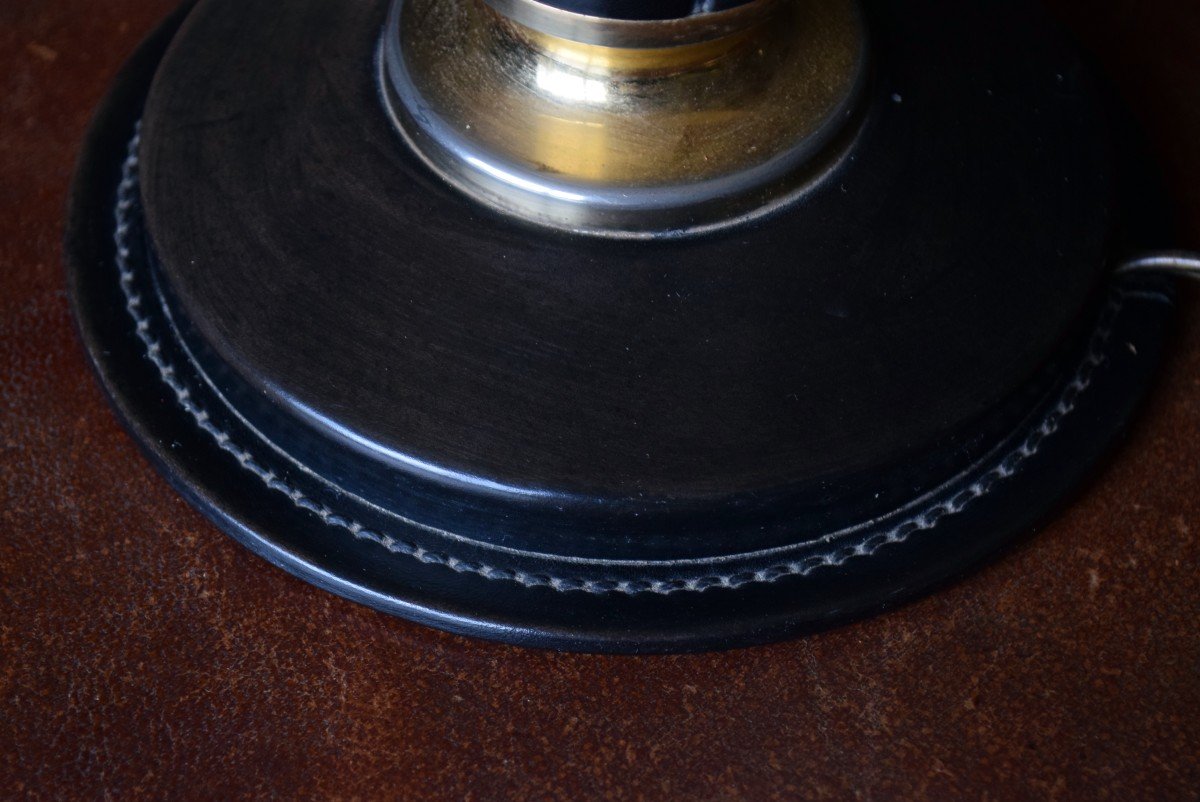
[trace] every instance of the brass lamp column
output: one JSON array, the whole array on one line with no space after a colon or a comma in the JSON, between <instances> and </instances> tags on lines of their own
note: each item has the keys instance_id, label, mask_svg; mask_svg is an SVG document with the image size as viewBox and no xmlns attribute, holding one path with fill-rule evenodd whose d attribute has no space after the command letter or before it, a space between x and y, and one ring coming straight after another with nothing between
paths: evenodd
<instances>
[{"instance_id":1,"label":"brass lamp column","mask_svg":"<svg viewBox=\"0 0 1200 802\"><path fill-rule=\"evenodd\" d=\"M416 153L439 175L478 201L525 220L568 230L621 237L671 236L721 227L769 211L797 195L811 177L836 160L853 133L849 128L867 70L864 27L855 0L756 0L722 11L666 20L625 20L587 16L527 0L395 0L381 46L381 83L396 126Z\"/></svg>"}]
</instances>

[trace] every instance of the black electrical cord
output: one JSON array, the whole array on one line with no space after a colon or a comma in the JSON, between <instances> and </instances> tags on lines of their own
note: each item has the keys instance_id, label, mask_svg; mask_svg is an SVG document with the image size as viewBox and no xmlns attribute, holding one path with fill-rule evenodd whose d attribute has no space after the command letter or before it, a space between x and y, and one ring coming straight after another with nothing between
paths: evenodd
<instances>
[{"instance_id":1,"label":"black electrical cord","mask_svg":"<svg viewBox=\"0 0 1200 802\"><path fill-rule=\"evenodd\" d=\"M1118 265L1114 272L1120 274L1158 272L1200 280L1200 253L1181 251L1166 251L1168 252L1149 253L1125 260Z\"/></svg>"}]
</instances>

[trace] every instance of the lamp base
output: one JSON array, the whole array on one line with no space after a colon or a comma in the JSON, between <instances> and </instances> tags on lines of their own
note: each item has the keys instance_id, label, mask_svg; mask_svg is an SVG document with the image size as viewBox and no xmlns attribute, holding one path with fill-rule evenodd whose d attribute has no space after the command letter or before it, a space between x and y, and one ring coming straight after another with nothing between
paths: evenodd
<instances>
[{"instance_id":1,"label":"lamp base","mask_svg":"<svg viewBox=\"0 0 1200 802\"><path fill-rule=\"evenodd\" d=\"M875 17L880 61L873 112L853 155L810 196L756 224L714 237L665 243L602 242L534 229L470 205L396 146L367 69L380 15L297 3L297 25L239 52L300 69L340 103L268 104L253 96L274 91L251 64L205 69L225 57L213 45L231 30L257 30L234 5L210 1L170 21L132 58L96 119L79 167L67 231L68 274L79 327L102 382L134 437L185 497L251 550L311 583L385 611L459 633L559 649L643 652L720 648L768 641L878 612L960 574L1045 518L1091 470L1126 422L1157 364L1172 304L1170 283L1151 276L1109 277L1108 249L1143 244L1158 233L1118 201L1131 195L1128 173L1099 137L1104 108L1072 51L1011 4L978 41L960 41L983 14L912 6L908 21ZM904 43L908 27L931 30L975 55L954 78ZM279 57L310 42L318 29L329 46L306 66ZM236 120L211 115L222 102L251 110ZM977 57L989 41L998 58Z\"/></svg>"}]
</instances>

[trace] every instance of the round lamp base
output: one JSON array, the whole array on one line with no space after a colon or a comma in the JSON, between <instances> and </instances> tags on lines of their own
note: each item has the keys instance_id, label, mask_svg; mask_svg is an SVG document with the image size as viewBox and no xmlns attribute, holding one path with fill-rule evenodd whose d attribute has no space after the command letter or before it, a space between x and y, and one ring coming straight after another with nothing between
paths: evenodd
<instances>
[{"instance_id":1,"label":"round lamp base","mask_svg":"<svg viewBox=\"0 0 1200 802\"><path fill-rule=\"evenodd\" d=\"M405 151L377 98L371 65L383 13L303 1L285 25L261 32L253 10L211 0L166 22L130 62L95 120L76 179L67 234L68 274L79 327L102 382L131 432L171 482L219 526L259 555L315 585L387 612L462 634L559 649L640 652L697 650L765 642L878 612L960 574L1038 524L1077 487L1116 438L1153 374L1173 304L1170 283L1150 276L1110 276L1111 249L1148 245L1155 225L1123 210L1133 175L1102 138L1104 106L1073 51L1015 4L989 14L920 2L894 20L883 3L868 8L878 58L871 109L850 154L806 195L762 220L717 235L663 242L622 242L551 232L472 205ZM904 45L910 28L955 46ZM326 44L312 59L287 59L316 40ZM938 60L972 52L953 76ZM220 42L254 63L230 62ZM977 57L988 41L998 58Z\"/></svg>"}]
</instances>

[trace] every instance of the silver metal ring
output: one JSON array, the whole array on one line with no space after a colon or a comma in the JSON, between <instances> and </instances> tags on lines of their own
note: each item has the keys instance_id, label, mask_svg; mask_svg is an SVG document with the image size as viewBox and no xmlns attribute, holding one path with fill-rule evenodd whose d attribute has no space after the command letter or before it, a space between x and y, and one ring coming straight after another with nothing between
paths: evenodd
<instances>
[{"instance_id":1,"label":"silver metal ring","mask_svg":"<svg viewBox=\"0 0 1200 802\"><path fill-rule=\"evenodd\" d=\"M610 47L653 48L689 44L735 33L762 21L777 4L779 0L753 0L728 10L705 13L671 20L627 20L598 17L568 11L534 0L484 0L491 8L515 22L545 34L583 43Z\"/></svg>"}]
</instances>

